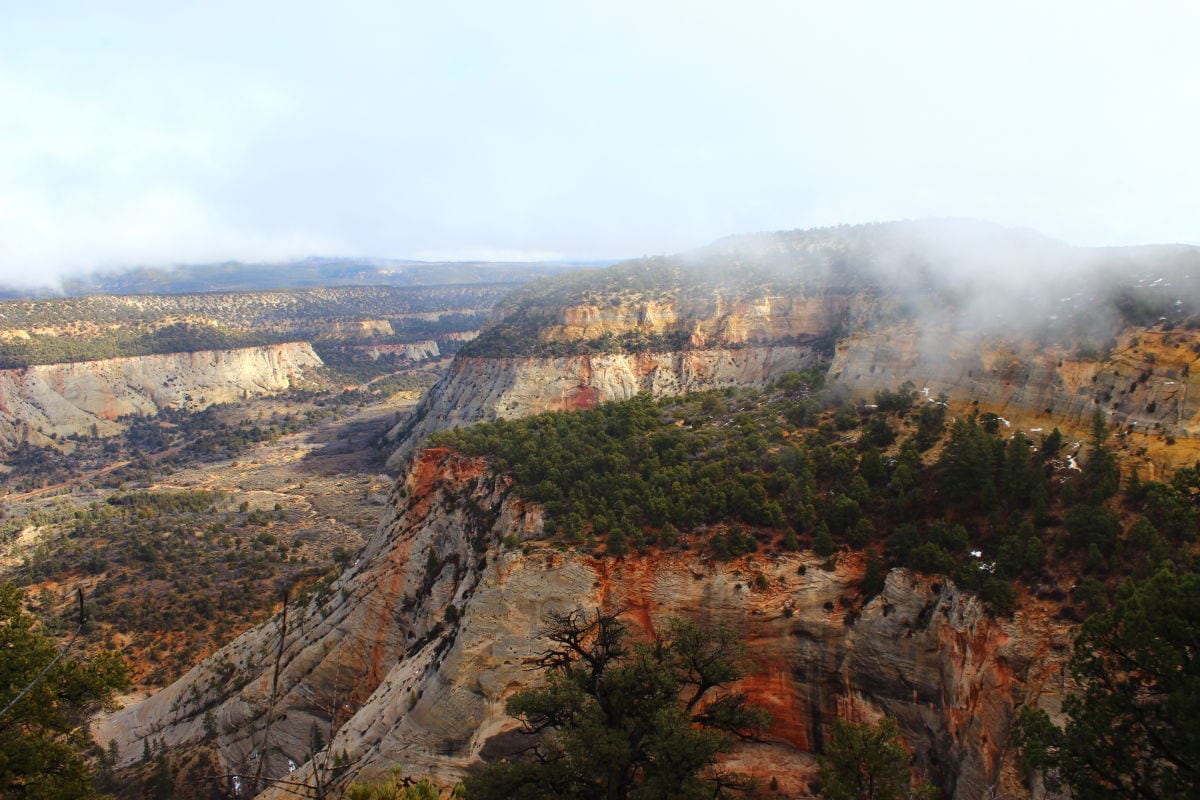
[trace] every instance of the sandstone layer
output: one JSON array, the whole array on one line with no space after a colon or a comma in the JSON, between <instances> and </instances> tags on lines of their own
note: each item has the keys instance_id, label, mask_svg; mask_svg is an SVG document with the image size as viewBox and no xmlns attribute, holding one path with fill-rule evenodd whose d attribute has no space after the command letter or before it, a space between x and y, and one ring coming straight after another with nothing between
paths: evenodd
<instances>
[{"instance_id":1,"label":"sandstone layer","mask_svg":"<svg viewBox=\"0 0 1200 800\"><path fill-rule=\"evenodd\" d=\"M243 635L161 693L106 720L96 738L116 742L123 766L139 761L145 749L212 747L226 774L235 775L244 797L262 789L265 797L305 796L304 786L336 786L381 775L399 763L408 774L453 783L475 762L513 752L523 738L504 711L505 698L539 678L529 665L544 647L538 635L548 612L602 606L627 608L636 624L649 632L674 615L726 621L743 632L759 669L744 686L774 717L768 737L734 751L731 764L767 780L776 777L783 792L804 794L814 769L812 755L836 717L897 719L923 770L942 785L947 798L982 798L997 786L1023 794L1007 743L1014 706L1042 696L1052 708L1060 692L1069 633L1060 625L1027 610L1006 621L989 617L975 598L945 583L894 570L881 593L858 609L856 598L863 565L849 556L827 571L812 554L756 556L725 564L686 551L609 561L540 546L541 511L518 500L505 479L490 472L482 461L431 448L416 461L404 487L393 490L391 514L353 566L326 590ZM504 538L529 542L526 547L505 547Z\"/></svg>"},{"instance_id":2,"label":"sandstone layer","mask_svg":"<svg viewBox=\"0 0 1200 800\"><path fill-rule=\"evenodd\" d=\"M281 391L302 381L307 371L323 365L309 343L297 342L258 347L118 358L86 362L32 366L21 369L0 370L0 443L9 446L28 440L44 444L52 435L61 438L73 435L109 435L121 429L120 417L153 414L164 407L195 409Z\"/></svg>"},{"instance_id":3,"label":"sandstone layer","mask_svg":"<svg viewBox=\"0 0 1200 800\"><path fill-rule=\"evenodd\" d=\"M550 358L523 357L505 358L456 357L451 369L430 390L409 418L401 422L388 435L400 444L387 463L396 469L435 431L498 418L511 419L545 411L588 409L601 402L629 399L641 391L661 396L732 386L761 386L786 372L808 368L819 361L819 351L810 345L773 346L705 349L660 353L585 355Z\"/></svg>"},{"instance_id":4,"label":"sandstone layer","mask_svg":"<svg viewBox=\"0 0 1200 800\"><path fill-rule=\"evenodd\" d=\"M853 310L862 312L873 304L865 296L845 291L824 291L801 294L779 294L761 291L744 294L717 290L705 291L697 288L664 295L653 301L641 296L567 305L557 312L556 317L541 326L538 337L542 341L583 341L635 332L643 335L686 334L693 346L733 346L752 343L780 342L792 339L812 339L825 336Z\"/></svg>"},{"instance_id":5,"label":"sandstone layer","mask_svg":"<svg viewBox=\"0 0 1200 800\"><path fill-rule=\"evenodd\" d=\"M419 362L440 357L441 353L438 344L435 340L424 340L416 342L399 344L384 343L380 344L364 345L358 349L374 361L384 357L389 357L399 360L411 362Z\"/></svg>"},{"instance_id":6,"label":"sandstone layer","mask_svg":"<svg viewBox=\"0 0 1200 800\"><path fill-rule=\"evenodd\" d=\"M1110 350L1102 353L1079 353L1024 340L958 334L899 324L882 330L848 336L838 342L828 378L867 402L877 390L893 390L907 380L913 383L922 402L931 402L944 393L954 410L998 413L1013 431L1021 427L1035 440L1054 425L1074 434L1087 434L1096 411L1101 413L1109 426L1135 447L1148 445L1160 466L1167 467L1194 460L1200 441L1200 369L1192 369L1200 359L1200 332L1185 330L1168 331L1160 327L1124 329L1118 333Z\"/></svg>"}]
</instances>

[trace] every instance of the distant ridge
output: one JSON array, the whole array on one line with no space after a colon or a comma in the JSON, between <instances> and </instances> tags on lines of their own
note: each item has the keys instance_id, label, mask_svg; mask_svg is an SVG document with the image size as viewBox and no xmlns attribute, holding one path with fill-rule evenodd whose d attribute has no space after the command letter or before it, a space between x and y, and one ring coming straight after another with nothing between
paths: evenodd
<instances>
[{"instance_id":1,"label":"distant ridge","mask_svg":"<svg viewBox=\"0 0 1200 800\"><path fill-rule=\"evenodd\" d=\"M500 262L476 261L436 262L364 258L309 258L298 260L270 263L227 262L214 264L188 264L165 267L140 267L102 271L63 279L61 285L32 288L0 285L0 299L27 299L59 296L177 294L209 292L274 290L296 288L348 286L418 286L493 283L519 283L584 267L606 266L616 262L609 260L590 261Z\"/></svg>"}]
</instances>

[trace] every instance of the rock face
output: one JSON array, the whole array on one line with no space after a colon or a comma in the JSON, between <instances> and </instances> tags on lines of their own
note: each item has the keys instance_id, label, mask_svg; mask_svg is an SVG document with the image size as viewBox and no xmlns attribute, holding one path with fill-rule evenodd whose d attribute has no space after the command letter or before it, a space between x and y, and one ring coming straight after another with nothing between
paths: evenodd
<instances>
[{"instance_id":1,"label":"rock face","mask_svg":"<svg viewBox=\"0 0 1200 800\"><path fill-rule=\"evenodd\" d=\"M390 336L396 333L388 320L382 319L380 320L358 320L346 322L340 321L326 323L315 326L319 336L340 339L367 338L374 336Z\"/></svg>"},{"instance_id":2,"label":"rock face","mask_svg":"<svg viewBox=\"0 0 1200 800\"><path fill-rule=\"evenodd\" d=\"M397 360L412 362L419 362L440 357L441 353L437 342L433 340L423 340L418 342L399 344L379 344L367 345L360 348L371 360L375 361L382 357L391 357Z\"/></svg>"},{"instance_id":3,"label":"rock face","mask_svg":"<svg viewBox=\"0 0 1200 800\"><path fill-rule=\"evenodd\" d=\"M22 369L0 370L0 443L10 446L38 434L63 437L75 434L111 434L120 429L120 416L154 414L161 408L195 408L280 391L296 384L308 370L323 365L308 343L298 342L260 347L109 359L98 361L34 366Z\"/></svg>"},{"instance_id":4,"label":"rock face","mask_svg":"<svg viewBox=\"0 0 1200 800\"><path fill-rule=\"evenodd\" d=\"M759 292L744 297L717 290L709 292L695 290L656 300L632 299L626 302L568 304L540 328L539 337L542 341L582 341L634 332L644 335L685 334L692 346L737 345L823 337L853 308L863 309L868 299L851 292L823 291L800 295Z\"/></svg>"},{"instance_id":5,"label":"rock face","mask_svg":"<svg viewBox=\"0 0 1200 800\"><path fill-rule=\"evenodd\" d=\"M106 720L96 738L117 743L122 765L140 760L144 741L171 747L211 746L227 773L327 786L378 776L400 763L408 774L453 782L476 761L509 752L521 737L503 710L506 698L538 677L528 666L543 647L537 634L548 612L584 607L624 605L637 625L649 631L673 615L725 620L743 631L759 670L744 685L774 715L766 741L742 746L731 757L732 765L767 778L776 776L784 793L805 793L815 765L810 755L838 715L869 719L883 712L897 719L920 764L952 798L981 798L994 786L1024 795L1006 746L1014 705L1043 694L1058 695L1068 638L1065 628L1027 611L1003 622L987 616L976 599L950 586L897 570L889 575L883 592L853 612L863 565L849 557L827 572L813 555L761 556L720 564L686 551L609 561L534 545L519 549L500 544L506 536L534 542L541 534L541 511L520 501L482 461L431 448L416 461L404 486L392 492L393 511L356 563L326 590L243 635L161 693ZM287 788L243 777L243 796L290 797ZM751 588L760 573L769 588Z\"/></svg>"},{"instance_id":6,"label":"rock face","mask_svg":"<svg viewBox=\"0 0 1200 800\"><path fill-rule=\"evenodd\" d=\"M1084 354L1022 340L940 331L911 324L893 324L843 336L837 341L828 370L828 380L845 388L850 396L867 401L879 390L893 390L908 380L930 401L944 393L955 409L993 412L1034 435L1057 425L1067 431L1086 432L1094 413L1101 410L1112 428L1142 437L1200 439L1200 369L1192 370L1200 352L1200 331L1166 331L1159 327L1121 329L1109 353ZM821 362L823 350L816 345L762 344L653 353L501 358L460 357L411 414L388 434L398 445L388 464L398 469L433 431L498 418L515 418L544 411L586 409L600 402L627 399L642 390L658 396L736 385L758 387L788 371L807 369ZM1180 448L1180 459L1189 460L1193 449Z\"/></svg>"},{"instance_id":7,"label":"rock face","mask_svg":"<svg viewBox=\"0 0 1200 800\"><path fill-rule=\"evenodd\" d=\"M804 369L819 361L819 351L813 346L785 345L705 349L660 353L584 355L552 358L456 358L448 374L439 380L409 417L388 434L400 444L387 463L395 469L434 431L497 418L516 418L545 411L587 409L601 402L629 399L640 391L662 396L729 386L760 386L786 372Z\"/></svg>"},{"instance_id":8,"label":"rock face","mask_svg":"<svg viewBox=\"0 0 1200 800\"><path fill-rule=\"evenodd\" d=\"M1107 353L1080 353L1018 339L960 335L898 324L879 331L848 336L839 341L828 377L863 397L910 380L930 400L942 393L959 405L975 401L981 410L997 413L1014 423L1037 426L1059 425L1066 429L1086 429L1095 411L1102 411L1111 427L1127 432L1185 438L1200 438L1200 371L1191 369L1200 358L1200 333L1193 330L1164 331L1161 326L1120 330Z\"/></svg>"},{"instance_id":9,"label":"rock face","mask_svg":"<svg viewBox=\"0 0 1200 800\"><path fill-rule=\"evenodd\" d=\"M525 287L502 301L493 324L461 352L456 365L409 418L391 433L399 448L390 463L397 467L435 429L623 398L636 391L678 392L738 383L755 385L788 370L829 362L829 377L852 397L869 403L874 392L911 381L932 399L944 391L953 410L994 412L1030 429L1060 427L1069 433L1085 432L1094 410L1103 410L1110 424L1127 433L1195 440L1200 433L1200 371L1190 374L1200 355L1200 248L1164 247L1098 249L1074 248L1025 232L972 223L943 221L930 223L898 223L734 237L677 257L646 259ZM1180 447L1188 461L1200 447Z\"/></svg>"}]
</instances>

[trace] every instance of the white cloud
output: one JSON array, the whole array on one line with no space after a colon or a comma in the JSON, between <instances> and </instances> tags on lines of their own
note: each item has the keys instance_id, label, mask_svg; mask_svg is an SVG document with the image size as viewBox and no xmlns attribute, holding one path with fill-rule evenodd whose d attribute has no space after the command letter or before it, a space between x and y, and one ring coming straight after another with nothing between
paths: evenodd
<instances>
[{"instance_id":1,"label":"white cloud","mask_svg":"<svg viewBox=\"0 0 1200 800\"><path fill-rule=\"evenodd\" d=\"M10 111L0 120L0 282L43 286L63 274L101 267L230 259L274 259L337 251L339 243L297 231L267 231L229 219L219 201L217 189L236 171L246 146L285 115L289 107L280 94L255 86L244 87L212 104L153 102L144 97L98 98L23 84L4 74L0 78L0 106Z\"/></svg>"},{"instance_id":2,"label":"white cloud","mask_svg":"<svg viewBox=\"0 0 1200 800\"><path fill-rule=\"evenodd\" d=\"M1080 245L1200 239L1193 195L1200 180L1200 112L1194 102L1196 3L1009 3L1000 8L945 0L715 4L680 0L442 5L363 0L336 7L313 1L188 4L135 0L61 8L49 1L11 5L0 28L0 280L23 280L101 265L345 253L398 257L612 256L675 251L736 232L901 218L964 216L1029 227Z\"/></svg>"}]
</instances>

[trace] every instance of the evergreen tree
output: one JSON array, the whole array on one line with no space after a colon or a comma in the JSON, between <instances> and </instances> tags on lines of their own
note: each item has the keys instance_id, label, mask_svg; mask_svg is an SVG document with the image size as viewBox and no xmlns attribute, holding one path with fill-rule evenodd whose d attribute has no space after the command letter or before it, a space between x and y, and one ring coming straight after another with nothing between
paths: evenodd
<instances>
[{"instance_id":1,"label":"evergreen tree","mask_svg":"<svg viewBox=\"0 0 1200 800\"><path fill-rule=\"evenodd\" d=\"M1114 496L1119 489L1119 469L1115 453L1107 445L1108 429L1103 413L1097 410L1093 416L1092 425L1092 433L1088 455L1083 466L1082 478L1085 489L1084 497L1092 503L1097 504Z\"/></svg>"},{"instance_id":2,"label":"evergreen tree","mask_svg":"<svg viewBox=\"0 0 1200 800\"><path fill-rule=\"evenodd\" d=\"M828 525L822 520L818 526L814 539L813 547L815 552L822 557L827 557L836 552L837 546L833 539Z\"/></svg>"},{"instance_id":3,"label":"evergreen tree","mask_svg":"<svg viewBox=\"0 0 1200 800\"><path fill-rule=\"evenodd\" d=\"M956 503L978 502L985 510L995 498L996 442L972 417L956 420L951 429L950 438L939 460L942 471L941 488L949 500Z\"/></svg>"},{"instance_id":4,"label":"evergreen tree","mask_svg":"<svg viewBox=\"0 0 1200 800\"><path fill-rule=\"evenodd\" d=\"M887 479L887 475L880 452L874 447L869 446L863 452L859 467L859 473L870 487L878 487L884 485Z\"/></svg>"},{"instance_id":5,"label":"evergreen tree","mask_svg":"<svg viewBox=\"0 0 1200 800\"><path fill-rule=\"evenodd\" d=\"M923 406L918 416L918 430L914 437L914 443L919 450L924 451L930 448L940 440L944 432L948 398L945 394L939 394L936 401Z\"/></svg>"},{"instance_id":6,"label":"evergreen tree","mask_svg":"<svg viewBox=\"0 0 1200 800\"><path fill-rule=\"evenodd\" d=\"M711 774L716 756L730 744L730 737L750 735L765 726L767 717L740 693L719 691L743 676L743 646L731 629L720 627L706 629L688 621L672 620L665 633L646 643L631 643L628 629L616 613L578 611L554 617L545 635L554 645L539 660L549 682L542 688L520 691L508 702L508 711L521 719L528 733L541 735L528 757L491 763L463 783L466 800L590 798L638 798L721 797L733 776Z\"/></svg>"},{"instance_id":7,"label":"evergreen tree","mask_svg":"<svg viewBox=\"0 0 1200 800\"><path fill-rule=\"evenodd\" d=\"M1010 507L1017 508L1028 508L1033 499L1035 483L1041 478L1040 473L1034 468L1031 449L1031 444L1022 432L1018 431L1005 446L1003 452L1004 463L1002 476L1004 497Z\"/></svg>"},{"instance_id":8,"label":"evergreen tree","mask_svg":"<svg viewBox=\"0 0 1200 800\"><path fill-rule=\"evenodd\" d=\"M1014 736L1026 767L1046 770L1050 777L1061 777L1079 800L1105 800L1200 796L1200 629L1200 573L1176 574L1169 565L1138 586L1128 581L1120 588L1115 606L1088 619L1076 641L1070 668L1082 691L1067 698L1063 706L1069 720L1064 730L1054 726L1044 711L1022 711Z\"/></svg>"},{"instance_id":9,"label":"evergreen tree","mask_svg":"<svg viewBox=\"0 0 1200 800\"><path fill-rule=\"evenodd\" d=\"M893 720L886 718L877 724L853 724L843 720L835 720L828 740L819 761L819 776L822 796L827 800L914 800L937 797L937 790L924 784L913 785L910 772L911 756L903 745L898 727Z\"/></svg>"},{"instance_id":10,"label":"evergreen tree","mask_svg":"<svg viewBox=\"0 0 1200 800\"><path fill-rule=\"evenodd\" d=\"M22 609L22 592L11 584L0 584L0 710L0 796L7 798L87 798L97 796L85 752L90 743L86 725L92 714L111 703L115 691L128 685L125 666L117 654L108 653L86 658L60 658L57 642L37 631L34 619Z\"/></svg>"}]
</instances>

